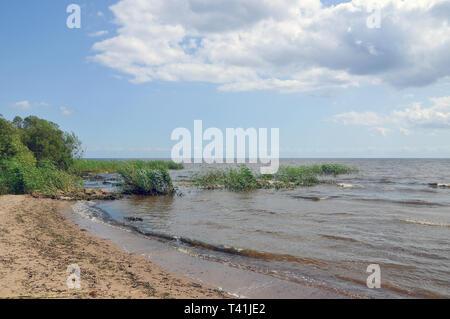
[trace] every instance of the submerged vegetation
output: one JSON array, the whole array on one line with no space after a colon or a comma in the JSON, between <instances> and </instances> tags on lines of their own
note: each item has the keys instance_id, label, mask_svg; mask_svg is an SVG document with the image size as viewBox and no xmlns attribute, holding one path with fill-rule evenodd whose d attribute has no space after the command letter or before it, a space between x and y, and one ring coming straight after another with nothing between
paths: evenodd
<instances>
[{"instance_id":1,"label":"submerged vegetation","mask_svg":"<svg viewBox=\"0 0 450 319\"><path fill-rule=\"evenodd\" d=\"M193 185L206 189L219 189L223 188L233 191L246 191L264 188L273 188L277 189L284 188L291 188L301 186L313 186L323 181L318 177L325 176L334 176L356 172L356 169L338 164L316 164L318 165L291 167L281 167L277 173L272 175L261 175L255 174L246 166L242 165L238 168L231 168L224 170L212 170L202 174L196 174L191 179Z\"/></svg>"}]
</instances>

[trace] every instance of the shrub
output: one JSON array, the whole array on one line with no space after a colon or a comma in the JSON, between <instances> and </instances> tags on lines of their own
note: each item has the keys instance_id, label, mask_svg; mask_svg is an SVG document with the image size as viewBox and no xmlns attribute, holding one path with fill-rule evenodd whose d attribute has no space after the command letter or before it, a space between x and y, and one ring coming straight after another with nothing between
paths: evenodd
<instances>
[{"instance_id":1,"label":"shrub","mask_svg":"<svg viewBox=\"0 0 450 319\"><path fill-rule=\"evenodd\" d=\"M119 171L124 180L123 189L125 193L148 195L167 195L174 194L175 192L170 176L165 168L153 169L147 169L137 168L131 164L126 167L122 167Z\"/></svg>"},{"instance_id":2,"label":"shrub","mask_svg":"<svg viewBox=\"0 0 450 319\"><path fill-rule=\"evenodd\" d=\"M70 194L77 191L82 185L82 180L79 178L62 170L57 169L53 163L49 160L45 160L38 164L36 175L36 180L37 184L34 190L41 193L45 195L55 195L59 193Z\"/></svg>"},{"instance_id":3,"label":"shrub","mask_svg":"<svg viewBox=\"0 0 450 319\"><path fill-rule=\"evenodd\" d=\"M75 135L74 133L62 132L57 124L34 116L29 116L23 120L19 117L16 117L13 122L14 125L20 132L21 139L24 145L31 151L38 162L45 160L51 160L59 169L67 169L72 163L74 157L81 155L81 143Z\"/></svg>"},{"instance_id":4,"label":"shrub","mask_svg":"<svg viewBox=\"0 0 450 319\"><path fill-rule=\"evenodd\" d=\"M277 181L284 183L291 184L297 186L310 186L319 183L317 176L317 174L312 167L306 166L301 166L297 167L281 167L278 172L274 177Z\"/></svg>"},{"instance_id":5,"label":"shrub","mask_svg":"<svg viewBox=\"0 0 450 319\"><path fill-rule=\"evenodd\" d=\"M259 188L259 186L256 178L253 174L249 168L242 164L238 170L231 169L225 174L225 178L224 182L225 188L234 191L247 191Z\"/></svg>"},{"instance_id":6,"label":"shrub","mask_svg":"<svg viewBox=\"0 0 450 319\"><path fill-rule=\"evenodd\" d=\"M47 160L42 162L37 167L33 164L15 159L3 160L0 164L0 193L20 194L24 194L36 192L48 196L56 195L62 193L71 193L81 186L81 180L76 177L56 168L53 163Z\"/></svg>"}]
</instances>

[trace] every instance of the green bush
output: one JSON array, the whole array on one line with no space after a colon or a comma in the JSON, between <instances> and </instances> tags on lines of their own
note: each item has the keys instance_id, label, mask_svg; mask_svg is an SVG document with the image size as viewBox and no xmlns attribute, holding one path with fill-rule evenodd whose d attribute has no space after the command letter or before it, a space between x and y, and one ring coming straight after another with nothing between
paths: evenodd
<instances>
[{"instance_id":1,"label":"green bush","mask_svg":"<svg viewBox=\"0 0 450 319\"><path fill-rule=\"evenodd\" d=\"M225 178L224 182L225 188L234 191L247 191L259 188L259 185L256 178L253 174L249 168L244 165L242 165L236 170L231 169L225 174Z\"/></svg>"},{"instance_id":2,"label":"green bush","mask_svg":"<svg viewBox=\"0 0 450 319\"><path fill-rule=\"evenodd\" d=\"M19 130L21 139L24 145L31 151L38 162L45 160L51 160L59 169L68 169L73 162L73 158L81 155L81 143L75 135L74 133L68 133L61 130L57 124L34 116L30 116L22 120L19 116L13 120L12 124Z\"/></svg>"},{"instance_id":3,"label":"green bush","mask_svg":"<svg viewBox=\"0 0 450 319\"><path fill-rule=\"evenodd\" d=\"M172 181L169 174L165 168L151 169L147 169L137 168L131 164L125 167L122 167L119 171L124 180L123 189L125 193L148 195L167 195L174 194L175 190L173 186Z\"/></svg>"},{"instance_id":4,"label":"green bush","mask_svg":"<svg viewBox=\"0 0 450 319\"><path fill-rule=\"evenodd\" d=\"M43 195L51 196L63 193L71 193L81 186L81 180L76 177L56 168L52 162L48 161L42 161L38 166L22 161L15 159L5 160L0 162L0 193L16 194L39 193Z\"/></svg>"},{"instance_id":5,"label":"green bush","mask_svg":"<svg viewBox=\"0 0 450 319\"><path fill-rule=\"evenodd\" d=\"M318 173L312 167L306 166L301 166L297 167L281 167L277 173L274 177L274 179L280 182L297 186L310 186L319 183L319 179L317 177Z\"/></svg>"},{"instance_id":6,"label":"green bush","mask_svg":"<svg viewBox=\"0 0 450 319\"><path fill-rule=\"evenodd\" d=\"M234 191L247 191L255 189L260 188L260 186L256 177L249 168L242 164L238 169L218 170L212 170L206 173L202 174L198 174L194 175L191 179L194 185L199 186L203 188L209 189L224 188Z\"/></svg>"}]
</instances>

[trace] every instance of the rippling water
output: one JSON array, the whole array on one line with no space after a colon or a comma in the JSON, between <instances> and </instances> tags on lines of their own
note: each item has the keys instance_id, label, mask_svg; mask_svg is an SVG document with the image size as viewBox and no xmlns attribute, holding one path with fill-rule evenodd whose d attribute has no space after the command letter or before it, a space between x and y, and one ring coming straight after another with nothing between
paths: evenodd
<instances>
[{"instance_id":1,"label":"rippling water","mask_svg":"<svg viewBox=\"0 0 450 319\"><path fill-rule=\"evenodd\" d=\"M98 203L97 207L108 213L116 221L133 226L147 235L167 238L186 249L188 253L302 283L335 289L345 294L374 297L450 297L450 187L450 160L432 159L356 159L334 160L293 159L280 161L282 165L301 165L324 162L339 163L357 167L360 173L335 178L336 184L323 184L312 187L289 190L261 190L245 193L236 193L223 190L201 190L183 186L183 180L194 172L210 169L214 165L186 165L186 169L170 173L184 196L166 197L131 197L118 201ZM366 269L369 264L380 264L382 289L367 289L366 284ZM127 217L136 217L131 222Z\"/></svg>"}]
</instances>

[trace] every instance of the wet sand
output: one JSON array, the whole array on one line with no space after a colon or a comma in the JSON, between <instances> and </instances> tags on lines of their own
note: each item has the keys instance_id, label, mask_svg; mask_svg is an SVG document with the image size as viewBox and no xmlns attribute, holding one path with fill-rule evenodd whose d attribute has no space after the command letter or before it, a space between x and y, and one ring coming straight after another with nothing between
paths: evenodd
<instances>
[{"instance_id":1,"label":"wet sand","mask_svg":"<svg viewBox=\"0 0 450 319\"><path fill-rule=\"evenodd\" d=\"M63 216L60 212L74 203L45 199L39 199L28 196L0 196L0 298L224 298L229 297L217 289L181 276L169 273L140 255L126 252L110 241L96 237ZM81 271L81 289L69 289L66 282L69 275L66 268L72 264L77 264Z\"/></svg>"}]
</instances>

